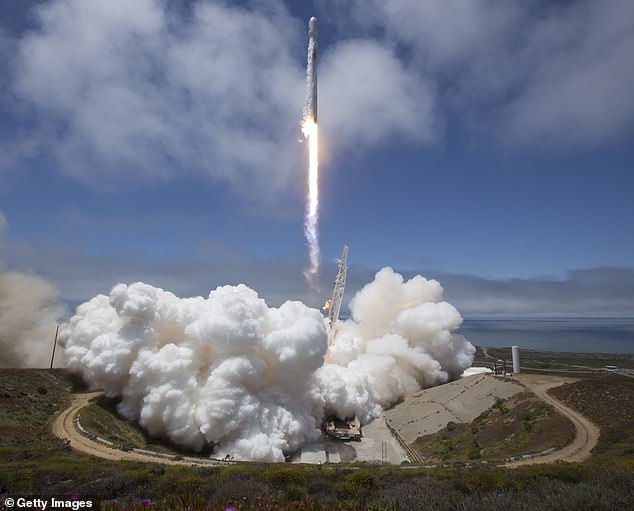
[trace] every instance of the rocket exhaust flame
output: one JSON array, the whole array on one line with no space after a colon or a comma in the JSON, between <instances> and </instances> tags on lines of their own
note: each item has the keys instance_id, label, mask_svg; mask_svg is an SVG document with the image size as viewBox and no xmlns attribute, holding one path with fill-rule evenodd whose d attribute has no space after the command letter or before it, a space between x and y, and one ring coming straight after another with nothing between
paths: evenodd
<instances>
[{"instance_id":1,"label":"rocket exhaust flame","mask_svg":"<svg viewBox=\"0 0 634 511\"><path fill-rule=\"evenodd\" d=\"M304 109L304 117L301 125L304 136L309 142L309 154L308 187L306 214L304 224L304 232L309 248L309 266L304 272L305 278L312 289L318 291L318 277L320 261L320 252L318 232L319 183L318 160L318 136L317 113L317 20L313 16L309 21L309 40L307 62L307 80L306 101Z\"/></svg>"}]
</instances>

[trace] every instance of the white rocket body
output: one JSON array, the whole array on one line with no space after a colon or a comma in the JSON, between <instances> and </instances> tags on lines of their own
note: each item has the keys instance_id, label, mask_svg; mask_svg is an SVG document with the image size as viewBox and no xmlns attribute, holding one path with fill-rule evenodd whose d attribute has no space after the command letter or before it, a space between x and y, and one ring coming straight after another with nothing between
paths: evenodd
<instances>
[{"instance_id":1,"label":"white rocket body","mask_svg":"<svg viewBox=\"0 0 634 511\"><path fill-rule=\"evenodd\" d=\"M304 113L304 117L309 116L317 123L317 45L318 23L316 17L311 17L308 24L309 32L309 38L307 62L307 86L305 108Z\"/></svg>"}]
</instances>

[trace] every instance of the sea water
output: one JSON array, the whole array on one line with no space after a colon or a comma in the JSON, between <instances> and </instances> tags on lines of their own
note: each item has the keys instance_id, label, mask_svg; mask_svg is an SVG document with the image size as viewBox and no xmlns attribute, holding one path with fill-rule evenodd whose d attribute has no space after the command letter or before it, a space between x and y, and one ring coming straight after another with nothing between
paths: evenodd
<instances>
[{"instance_id":1,"label":"sea water","mask_svg":"<svg viewBox=\"0 0 634 511\"><path fill-rule=\"evenodd\" d=\"M500 319L466 318L458 332L466 337L472 344L490 347L508 347L514 345L539 351L617 353L634 354L634 318L568 318L562 318Z\"/></svg>"}]
</instances>

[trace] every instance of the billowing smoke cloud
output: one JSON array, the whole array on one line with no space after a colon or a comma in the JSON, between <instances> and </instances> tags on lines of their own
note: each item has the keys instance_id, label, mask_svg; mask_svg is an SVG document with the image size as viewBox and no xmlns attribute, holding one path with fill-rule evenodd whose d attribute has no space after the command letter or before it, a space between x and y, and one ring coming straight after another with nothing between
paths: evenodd
<instances>
[{"instance_id":1,"label":"billowing smoke cloud","mask_svg":"<svg viewBox=\"0 0 634 511\"><path fill-rule=\"evenodd\" d=\"M198 450L206 443L219 444L217 454L232 453L248 459L283 460L283 452L293 450L318 433L318 394L311 394L313 374L320 366L326 350L326 329L320 313L297 302L287 302L278 309L269 309L254 291L243 285L219 287L206 298L181 299L172 294L145 284L138 283L128 286L121 284L114 288L109 297L101 295L82 305L62 332L66 347L67 366L82 373L91 381L105 389L109 395L123 397L118 409L126 418L135 419L152 435L165 435L178 444Z\"/></svg>"},{"instance_id":2,"label":"billowing smoke cloud","mask_svg":"<svg viewBox=\"0 0 634 511\"><path fill-rule=\"evenodd\" d=\"M386 267L355 297L351 305L352 319L340 323L334 346L327 353L327 326L320 312L296 301L288 301L278 308L269 308L256 292L243 285L218 287L206 298L178 298L172 293L141 283L115 286L109 297L101 294L80 306L60 335L66 348L67 367L78 372L112 396L120 396L119 412L126 418L136 420L153 436L164 436L182 446L198 450L209 444L214 445L214 457L230 454L237 458L279 461L306 442L317 438L324 413L358 417L365 422L408 392L456 377L471 364L474 348L465 339L452 333L462 321L458 312L442 299L442 289L438 283L418 276L404 283L402 277Z\"/></svg>"},{"instance_id":3,"label":"billowing smoke cloud","mask_svg":"<svg viewBox=\"0 0 634 511\"><path fill-rule=\"evenodd\" d=\"M59 303L57 290L45 280L33 274L8 271L0 258L0 367L47 367L50 363L52 351L52 343L57 323L64 312L64 307ZM3 238L8 224L4 216L0 211L0 255L3 250ZM63 353L59 352L55 357L56 365L61 363Z\"/></svg>"},{"instance_id":4,"label":"billowing smoke cloud","mask_svg":"<svg viewBox=\"0 0 634 511\"><path fill-rule=\"evenodd\" d=\"M443 289L437 281L417 276L406 282L390 268L384 268L376 274L375 279L358 292L350 303L352 317L339 326L334 345L330 349L326 363L318 372L326 404L333 412L345 416L356 414L365 422L379 415L382 407L387 407L403 396L424 387L435 385L458 377L472 362L475 349L464 337L453 333L463 321L459 313L450 303L442 301Z\"/></svg>"}]
</instances>

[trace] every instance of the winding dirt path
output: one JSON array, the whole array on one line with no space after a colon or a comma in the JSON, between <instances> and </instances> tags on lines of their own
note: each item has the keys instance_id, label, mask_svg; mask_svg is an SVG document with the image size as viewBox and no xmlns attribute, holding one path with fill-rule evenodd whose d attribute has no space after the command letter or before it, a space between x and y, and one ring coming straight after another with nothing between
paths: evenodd
<instances>
[{"instance_id":1,"label":"winding dirt path","mask_svg":"<svg viewBox=\"0 0 634 511\"><path fill-rule=\"evenodd\" d=\"M552 463L558 461L578 462L590 457L592 448L598 443L599 429L591 422L580 414L549 395L547 390L565 383L575 381L575 379L563 376L559 376L528 374L518 374L514 379L530 390L541 399L551 405L570 420L576 428L576 435L573 441L564 447L548 455L508 462L505 466L514 467L531 464ZM69 440L71 448L90 455L114 461L123 460L189 466L213 466L215 463L198 461L192 459L176 460L130 451L124 451L107 446L80 433L76 424L77 413L82 408L98 398L103 393L99 392L73 394L70 406L63 410L56 416L51 425L51 431L57 437ZM218 461L218 465L224 464Z\"/></svg>"},{"instance_id":2,"label":"winding dirt path","mask_svg":"<svg viewBox=\"0 0 634 511\"><path fill-rule=\"evenodd\" d=\"M107 446L80 433L76 424L76 418L79 410L102 395L102 392L73 394L70 406L62 411L56 416L51 425L51 430L54 435L70 442L70 446L74 449L93 456L115 461L123 460L167 464L171 465L200 466L213 466L215 463L203 461L199 462L191 459L183 460L175 460L129 451L125 451Z\"/></svg>"},{"instance_id":3,"label":"winding dirt path","mask_svg":"<svg viewBox=\"0 0 634 511\"><path fill-rule=\"evenodd\" d=\"M599 428L585 417L554 398L546 392L550 389L566 383L577 381L576 379L563 376L530 374L517 374L515 379L544 401L552 406L572 422L576 430L576 435L573 441L564 447L548 455L532 458L528 458L508 463L504 466L513 467L530 464L551 463L558 461L579 462L590 457L591 451L597 443L599 436Z\"/></svg>"}]
</instances>

